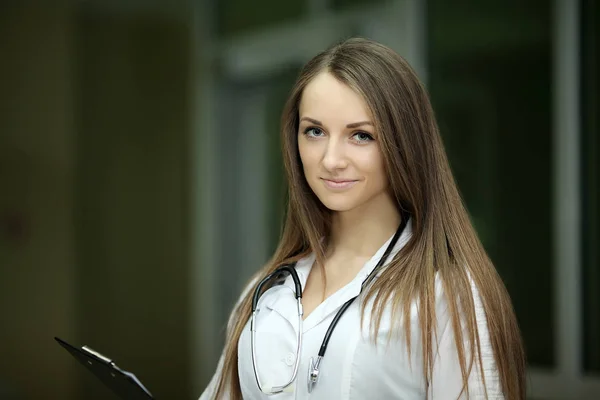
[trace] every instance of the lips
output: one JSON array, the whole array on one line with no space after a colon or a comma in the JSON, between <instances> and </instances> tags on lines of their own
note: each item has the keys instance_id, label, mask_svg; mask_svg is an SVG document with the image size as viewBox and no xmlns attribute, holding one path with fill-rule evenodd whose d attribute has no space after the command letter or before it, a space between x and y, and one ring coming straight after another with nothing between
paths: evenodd
<instances>
[{"instance_id":1,"label":"lips","mask_svg":"<svg viewBox=\"0 0 600 400\"><path fill-rule=\"evenodd\" d=\"M346 189L351 187L357 182L359 181L356 180L340 179L331 179L321 178L326 186L331 189Z\"/></svg>"},{"instance_id":2,"label":"lips","mask_svg":"<svg viewBox=\"0 0 600 400\"><path fill-rule=\"evenodd\" d=\"M357 180L345 179L332 179L322 178L323 180L335 183L343 183L350 182L354 182Z\"/></svg>"}]
</instances>

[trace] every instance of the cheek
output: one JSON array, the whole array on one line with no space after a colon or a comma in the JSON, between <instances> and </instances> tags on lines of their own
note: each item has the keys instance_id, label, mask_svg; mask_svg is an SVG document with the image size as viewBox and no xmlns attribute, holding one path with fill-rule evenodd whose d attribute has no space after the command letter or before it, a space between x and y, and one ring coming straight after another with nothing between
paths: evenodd
<instances>
[{"instance_id":1,"label":"cheek","mask_svg":"<svg viewBox=\"0 0 600 400\"><path fill-rule=\"evenodd\" d=\"M368 176L370 180L375 181L387 180L384 167L383 159L380 152L378 148L375 148L367 152L361 152L355 159L357 167L366 175Z\"/></svg>"},{"instance_id":2,"label":"cheek","mask_svg":"<svg viewBox=\"0 0 600 400\"><path fill-rule=\"evenodd\" d=\"M302 165L304 170L312 170L318 167L319 158L318 157L318 153L314 147L306 144L299 141L298 146L300 158Z\"/></svg>"}]
</instances>

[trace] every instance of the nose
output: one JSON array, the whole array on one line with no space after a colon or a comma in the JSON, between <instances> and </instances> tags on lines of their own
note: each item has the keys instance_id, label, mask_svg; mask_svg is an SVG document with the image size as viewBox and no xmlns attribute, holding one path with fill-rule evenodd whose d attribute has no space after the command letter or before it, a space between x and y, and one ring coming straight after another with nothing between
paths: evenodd
<instances>
[{"instance_id":1,"label":"nose","mask_svg":"<svg viewBox=\"0 0 600 400\"><path fill-rule=\"evenodd\" d=\"M323 156L322 163L324 168L329 171L333 171L346 168L348 164L345 152L345 147L343 141L338 138L332 136L328 142Z\"/></svg>"}]
</instances>

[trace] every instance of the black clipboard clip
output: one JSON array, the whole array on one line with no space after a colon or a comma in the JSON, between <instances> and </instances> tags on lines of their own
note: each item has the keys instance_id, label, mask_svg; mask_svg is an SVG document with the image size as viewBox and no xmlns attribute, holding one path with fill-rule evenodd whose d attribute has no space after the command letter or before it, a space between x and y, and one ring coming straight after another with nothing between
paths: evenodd
<instances>
[{"instance_id":1,"label":"black clipboard clip","mask_svg":"<svg viewBox=\"0 0 600 400\"><path fill-rule=\"evenodd\" d=\"M78 348L55 336L55 340L83 365L89 370L119 397L124 400L149 400L154 398L150 393L133 373L120 369L112 360L87 346Z\"/></svg>"}]
</instances>

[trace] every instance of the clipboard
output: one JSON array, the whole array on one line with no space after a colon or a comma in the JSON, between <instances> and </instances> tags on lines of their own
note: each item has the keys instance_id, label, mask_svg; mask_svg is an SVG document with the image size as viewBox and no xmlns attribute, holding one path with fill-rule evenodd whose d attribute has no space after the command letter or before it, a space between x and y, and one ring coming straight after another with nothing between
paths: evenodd
<instances>
[{"instance_id":1,"label":"clipboard","mask_svg":"<svg viewBox=\"0 0 600 400\"><path fill-rule=\"evenodd\" d=\"M89 370L119 397L124 400L149 400L154 398L150 393L133 373L121 369L110 359L86 346L78 348L55 336L55 340L64 348L76 359Z\"/></svg>"}]
</instances>

